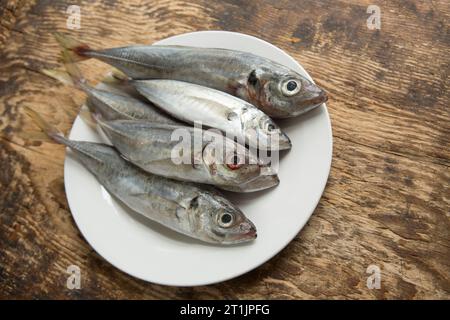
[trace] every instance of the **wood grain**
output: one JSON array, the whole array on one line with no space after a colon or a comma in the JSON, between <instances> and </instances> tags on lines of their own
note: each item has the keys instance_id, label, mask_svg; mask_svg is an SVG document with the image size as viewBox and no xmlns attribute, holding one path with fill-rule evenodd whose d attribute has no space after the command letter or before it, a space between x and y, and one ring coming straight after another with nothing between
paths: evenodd
<instances>
[{"instance_id":1,"label":"wood grain","mask_svg":"<svg viewBox=\"0 0 450 320\"><path fill-rule=\"evenodd\" d=\"M282 48L303 64L316 81L330 93L329 110L333 125L334 147L332 169L325 193L308 224L287 248L261 267L236 279L215 285L191 288L164 287L143 282L120 272L96 254L79 233L69 211L63 187L64 148L50 143L31 143L22 137L35 130L22 109L27 105L38 111L64 132L69 131L83 96L74 90L61 85L41 74L39 69L57 67L58 47L51 34L56 31L67 32L66 25L68 1L8 1L0 1L0 162L0 298L53 298L66 299L99 298L161 298L165 299L240 298L302 299L306 298L413 299L450 299L450 124L449 98L450 48L450 3L446 0L405 0L377 1L382 15L381 31L366 28L367 7L372 1L337 0L187 1L176 0L140 1L101 1L81 3L81 30L71 31L76 37L99 48L138 43L150 43L169 36L190 31L223 29L255 35ZM80 266L82 274L82 289L68 291L66 268L72 264ZM382 271L381 289L368 290L366 268L372 264L378 265ZM108 66L94 61L83 63L83 70L90 79L96 80Z\"/></svg>"}]
</instances>

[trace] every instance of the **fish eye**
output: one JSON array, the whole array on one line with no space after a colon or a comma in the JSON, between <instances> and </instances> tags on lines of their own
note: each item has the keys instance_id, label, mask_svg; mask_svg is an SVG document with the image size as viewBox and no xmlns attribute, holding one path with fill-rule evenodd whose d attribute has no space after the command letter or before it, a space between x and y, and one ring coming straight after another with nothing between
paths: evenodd
<instances>
[{"instance_id":1,"label":"fish eye","mask_svg":"<svg viewBox=\"0 0 450 320\"><path fill-rule=\"evenodd\" d=\"M234 217L231 213L225 212L226 213L222 213L219 217L218 222L220 226L226 228L226 227L230 227L232 225L234 221Z\"/></svg>"},{"instance_id":2,"label":"fish eye","mask_svg":"<svg viewBox=\"0 0 450 320\"><path fill-rule=\"evenodd\" d=\"M297 80L292 79L285 81L282 86L282 90L283 94L287 96L291 96L296 94L300 91L301 87L301 83Z\"/></svg>"},{"instance_id":3,"label":"fish eye","mask_svg":"<svg viewBox=\"0 0 450 320\"><path fill-rule=\"evenodd\" d=\"M227 119L230 121L232 121L238 118L238 114L234 112L231 112L227 115Z\"/></svg>"},{"instance_id":4,"label":"fish eye","mask_svg":"<svg viewBox=\"0 0 450 320\"><path fill-rule=\"evenodd\" d=\"M286 86L287 90L290 91L294 91L297 87L297 83L294 81L289 81Z\"/></svg>"},{"instance_id":5,"label":"fish eye","mask_svg":"<svg viewBox=\"0 0 450 320\"><path fill-rule=\"evenodd\" d=\"M256 86L258 82L258 79L256 74L256 70L252 70L252 71L249 75L248 79L248 83L252 86Z\"/></svg>"},{"instance_id":6,"label":"fish eye","mask_svg":"<svg viewBox=\"0 0 450 320\"><path fill-rule=\"evenodd\" d=\"M274 123L273 123L271 119L265 118L260 122L260 128L264 131L268 133L276 133L278 129L279 130L278 126Z\"/></svg>"}]
</instances>

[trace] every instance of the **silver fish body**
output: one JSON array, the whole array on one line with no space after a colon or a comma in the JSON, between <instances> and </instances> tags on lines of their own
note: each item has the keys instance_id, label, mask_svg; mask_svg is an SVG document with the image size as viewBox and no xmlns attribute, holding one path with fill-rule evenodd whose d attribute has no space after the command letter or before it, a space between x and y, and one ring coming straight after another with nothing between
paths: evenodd
<instances>
[{"instance_id":1,"label":"silver fish body","mask_svg":"<svg viewBox=\"0 0 450 320\"><path fill-rule=\"evenodd\" d=\"M260 110L247 102L224 92L191 83L173 80L134 80L130 82L136 89L140 93L150 101L177 119L191 123L199 122L204 126L219 129L231 137L236 137L238 141L260 149L281 150L288 149L292 146L290 140L272 120Z\"/></svg>"},{"instance_id":2,"label":"silver fish body","mask_svg":"<svg viewBox=\"0 0 450 320\"><path fill-rule=\"evenodd\" d=\"M127 206L133 210L171 229L189 236L209 243L232 244L250 241L256 238L256 229L253 223L234 205L214 190L209 188L203 188L191 183L177 181L147 173L124 160L113 147L103 144L68 140L61 136L53 135L55 140L71 148L77 158L90 172L94 174L102 186Z\"/></svg>"},{"instance_id":3,"label":"silver fish body","mask_svg":"<svg viewBox=\"0 0 450 320\"><path fill-rule=\"evenodd\" d=\"M154 123L143 121L124 120L106 121L97 116L97 122L113 144L126 159L146 171L151 173L178 180L210 184L226 189L240 186L262 175L262 167L257 157L251 153L248 149L216 132L198 130L187 126L177 126Z\"/></svg>"},{"instance_id":4,"label":"silver fish body","mask_svg":"<svg viewBox=\"0 0 450 320\"><path fill-rule=\"evenodd\" d=\"M229 93L247 101L256 106L273 118L286 118L300 115L320 105L328 99L325 91L298 73L278 63L254 54L240 51L214 48L204 48L181 46L132 46L99 50L91 50L88 46L80 44L76 45L70 42L59 41L73 51L78 59L96 58L117 68L133 79L171 79L194 83Z\"/></svg>"}]
</instances>

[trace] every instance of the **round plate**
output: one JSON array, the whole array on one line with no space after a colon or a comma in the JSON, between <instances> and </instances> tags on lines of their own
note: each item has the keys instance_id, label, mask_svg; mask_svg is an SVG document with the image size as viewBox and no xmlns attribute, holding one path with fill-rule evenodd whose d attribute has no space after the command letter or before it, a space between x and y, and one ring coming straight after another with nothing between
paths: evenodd
<instances>
[{"instance_id":1,"label":"round plate","mask_svg":"<svg viewBox=\"0 0 450 320\"><path fill-rule=\"evenodd\" d=\"M325 104L301 117L280 121L280 125L292 140L293 148L280 156L279 176L281 181L280 185L270 190L247 194L225 193L256 225L259 237L251 243L227 247L207 244L181 235L140 216L117 203L87 170L68 153L65 163L65 185L68 201L74 220L87 241L102 257L119 269L135 277L154 283L177 286L189 286L204 285L223 281L243 274L261 265L279 252L298 234L313 212L323 192L329 173L332 155L332 137L330 120ZM310 77L296 61L280 49L262 40L243 34L219 31L204 31L184 34L168 38L155 43L161 45L180 45L223 48L246 51L271 59L285 65L309 78ZM90 141L102 141L98 134L77 117L70 134L70 139Z\"/></svg>"}]
</instances>

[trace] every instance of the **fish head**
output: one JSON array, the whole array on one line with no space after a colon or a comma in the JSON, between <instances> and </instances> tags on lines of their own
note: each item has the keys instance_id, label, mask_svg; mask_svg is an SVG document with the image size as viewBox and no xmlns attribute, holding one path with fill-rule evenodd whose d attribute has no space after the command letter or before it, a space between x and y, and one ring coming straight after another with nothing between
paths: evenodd
<instances>
[{"instance_id":1,"label":"fish head","mask_svg":"<svg viewBox=\"0 0 450 320\"><path fill-rule=\"evenodd\" d=\"M280 118L286 118L300 115L320 105L328 100L328 96L324 90L298 73L283 67L278 67L276 72L271 68L263 68L252 71L248 77L247 88L249 100L261 108L264 112L273 117Z\"/></svg>"},{"instance_id":2,"label":"fish head","mask_svg":"<svg viewBox=\"0 0 450 320\"><path fill-rule=\"evenodd\" d=\"M246 148L234 141L223 136L221 136L221 141L216 140L208 143L203 150L203 160L208 168L210 175L218 184L229 185L233 185L245 183L261 175L261 166L257 157Z\"/></svg>"},{"instance_id":3,"label":"fish head","mask_svg":"<svg viewBox=\"0 0 450 320\"><path fill-rule=\"evenodd\" d=\"M192 199L189 209L190 216L194 216L198 219L195 222L196 230L201 233L200 235L203 240L213 243L228 244L234 244L246 242L254 240L257 236L256 228L254 224L243 214L241 210L219 194L205 192Z\"/></svg>"},{"instance_id":4,"label":"fish head","mask_svg":"<svg viewBox=\"0 0 450 320\"><path fill-rule=\"evenodd\" d=\"M250 146L258 147L260 149L275 150L283 150L290 149L292 145L289 138L281 129L270 117L260 111L253 119L250 126L246 131L246 137L248 140Z\"/></svg>"}]
</instances>

